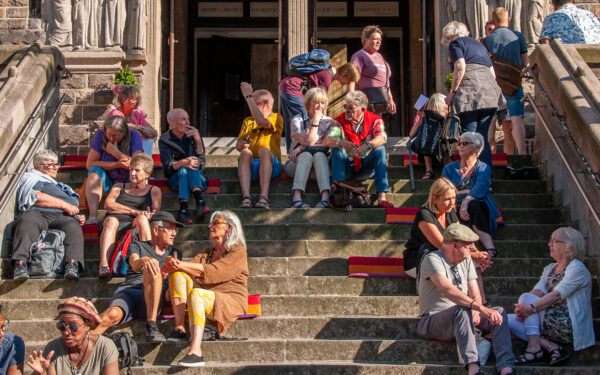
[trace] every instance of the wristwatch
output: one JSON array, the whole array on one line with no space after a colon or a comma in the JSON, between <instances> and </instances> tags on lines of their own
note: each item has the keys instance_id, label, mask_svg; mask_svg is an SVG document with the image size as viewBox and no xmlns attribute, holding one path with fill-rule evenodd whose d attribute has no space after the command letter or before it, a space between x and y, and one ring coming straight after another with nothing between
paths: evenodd
<instances>
[{"instance_id":1,"label":"wristwatch","mask_svg":"<svg viewBox=\"0 0 600 375\"><path fill-rule=\"evenodd\" d=\"M254 97L253 96L253 94L249 94L244 97L247 99Z\"/></svg>"},{"instance_id":2,"label":"wristwatch","mask_svg":"<svg viewBox=\"0 0 600 375\"><path fill-rule=\"evenodd\" d=\"M531 307L533 313L537 313L537 310L533 304L530 304L530 308Z\"/></svg>"},{"instance_id":3,"label":"wristwatch","mask_svg":"<svg viewBox=\"0 0 600 375\"><path fill-rule=\"evenodd\" d=\"M374 150L374 148L373 144L369 143L367 143L368 148L372 150L373 148Z\"/></svg>"}]
</instances>

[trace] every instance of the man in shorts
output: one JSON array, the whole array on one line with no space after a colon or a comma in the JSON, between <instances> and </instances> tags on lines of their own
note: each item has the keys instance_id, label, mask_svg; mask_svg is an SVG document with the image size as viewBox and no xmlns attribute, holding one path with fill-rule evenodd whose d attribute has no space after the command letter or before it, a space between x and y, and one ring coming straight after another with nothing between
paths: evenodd
<instances>
[{"instance_id":1,"label":"man in shorts","mask_svg":"<svg viewBox=\"0 0 600 375\"><path fill-rule=\"evenodd\" d=\"M135 319L146 321L146 336L149 341L158 343L167 341L165 337L159 330L156 322L168 284L162 276L161 270L164 265L165 259L169 256L175 256L181 259L181 252L173 246L178 227L183 227L182 223L176 221L172 213L161 211L152 216L150 220L152 235L152 240L147 242L135 241L129 245L127 260L129 266L124 283L114 292L109 308L101 314L102 322L92 333L102 334L110 327L123 324Z\"/></svg>"},{"instance_id":2,"label":"man in shorts","mask_svg":"<svg viewBox=\"0 0 600 375\"><path fill-rule=\"evenodd\" d=\"M281 138L283 130L283 118L280 114L272 112L274 99L271 93L266 90L254 90L248 82L242 82L240 88L252 115L244 119L241 130L236 143L236 148L240 153L238 164L238 175L240 180L242 195L241 208L252 208L252 200L250 194L250 181L260 180L260 195L254 207L269 209L270 205L268 197L270 179L279 177L282 171L281 154Z\"/></svg>"}]
</instances>

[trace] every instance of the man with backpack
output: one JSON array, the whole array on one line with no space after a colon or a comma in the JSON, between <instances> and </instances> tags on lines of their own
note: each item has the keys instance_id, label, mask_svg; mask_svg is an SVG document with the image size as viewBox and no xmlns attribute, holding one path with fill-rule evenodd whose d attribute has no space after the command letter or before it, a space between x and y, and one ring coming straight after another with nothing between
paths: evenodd
<instances>
[{"instance_id":1,"label":"man with backpack","mask_svg":"<svg viewBox=\"0 0 600 375\"><path fill-rule=\"evenodd\" d=\"M521 100L524 95L521 79L521 72L528 64L527 45L524 36L519 32L508 28L510 18L505 8L499 7L492 12L492 21L495 27L493 31L481 41L490 53L496 76L497 81L507 102L510 121L502 121L502 127L505 135L504 150L507 154L514 154L515 143L519 154L526 154L525 139L525 131L523 122L524 110L524 104Z\"/></svg>"},{"instance_id":2,"label":"man with backpack","mask_svg":"<svg viewBox=\"0 0 600 375\"><path fill-rule=\"evenodd\" d=\"M337 69L330 64L330 56L329 52L319 49L315 49L308 53L302 54L291 58L286 67L286 72L288 76L281 81L278 88L279 92L280 107L284 122L286 141L286 149L289 154L292 141L292 136L290 126L291 121L294 116L301 114L304 120L308 119L307 113L303 105L303 100L304 96L308 90L314 87L321 87L327 92L334 79L339 81L341 85L346 85L358 81L360 77L360 73L357 66L353 63L349 62L344 64Z\"/></svg>"},{"instance_id":3,"label":"man with backpack","mask_svg":"<svg viewBox=\"0 0 600 375\"><path fill-rule=\"evenodd\" d=\"M30 278L30 274L37 277L54 277L63 273L65 278L78 280L80 271L84 270L84 262L83 251L84 240L81 228L85 220L84 215L79 215L78 200L79 196L71 187L55 180L59 167L58 158L56 154L50 150L43 150L33 156L34 169L24 173L17 185L16 197L19 213L15 220L12 244L12 259L14 266L14 280L25 280ZM47 232L50 230L59 230L55 232ZM45 238L39 238L43 233ZM37 242L37 247L31 248ZM53 239L48 242L47 237Z\"/></svg>"},{"instance_id":4,"label":"man with backpack","mask_svg":"<svg viewBox=\"0 0 600 375\"><path fill-rule=\"evenodd\" d=\"M161 270L168 256L177 256L178 259L182 259L181 251L173 247L175 237L177 233L177 228L183 227L182 223L178 222L170 212L160 211L153 215L150 220L152 236L151 242L133 241L129 246L127 257L128 268L125 280L121 286L114 292L109 308L101 314L102 323L92 332L96 334L102 334L110 327L126 323L134 319L146 321L146 336L149 341L157 343L165 342L166 338L159 330L156 322L168 284L163 277Z\"/></svg>"}]
</instances>

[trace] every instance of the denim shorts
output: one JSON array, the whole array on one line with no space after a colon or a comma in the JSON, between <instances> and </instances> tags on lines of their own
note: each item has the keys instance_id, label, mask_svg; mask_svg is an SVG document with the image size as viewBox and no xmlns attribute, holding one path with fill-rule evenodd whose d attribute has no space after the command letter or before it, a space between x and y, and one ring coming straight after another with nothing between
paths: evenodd
<instances>
[{"instance_id":1,"label":"denim shorts","mask_svg":"<svg viewBox=\"0 0 600 375\"><path fill-rule=\"evenodd\" d=\"M521 100L524 96L523 88L522 86L512 95L503 94L507 102L508 111L510 117L519 116L524 116L524 104Z\"/></svg>"},{"instance_id":2,"label":"denim shorts","mask_svg":"<svg viewBox=\"0 0 600 375\"><path fill-rule=\"evenodd\" d=\"M254 158L252 162L251 169L251 180L254 181L259 180L260 176L260 159ZM282 165L278 158L273 154L274 158L272 165L272 169L271 178L276 178L280 176L283 170ZM239 164L239 158L238 160L238 166Z\"/></svg>"}]
</instances>

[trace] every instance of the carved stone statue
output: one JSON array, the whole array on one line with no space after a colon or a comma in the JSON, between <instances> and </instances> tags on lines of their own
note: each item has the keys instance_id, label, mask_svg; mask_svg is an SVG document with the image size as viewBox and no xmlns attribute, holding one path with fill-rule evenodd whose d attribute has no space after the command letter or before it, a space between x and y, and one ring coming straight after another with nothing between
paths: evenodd
<instances>
[{"instance_id":1,"label":"carved stone statue","mask_svg":"<svg viewBox=\"0 0 600 375\"><path fill-rule=\"evenodd\" d=\"M524 0L523 13L523 33L527 43L530 44L536 44L538 43L543 21L546 15L546 9L544 5L544 0Z\"/></svg>"},{"instance_id":2,"label":"carved stone statue","mask_svg":"<svg viewBox=\"0 0 600 375\"><path fill-rule=\"evenodd\" d=\"M45 20L48 26L46 43L60 48L69 47L72 45L72 18L71 14L72 6L71 0L47 0L45 4Z\"/></svg>"},{"instance_id":3,"label":"carved stone statue","mask_svg":"<svg viewBox=\"0 0 600 375\"><path fill-rule=\"evenodd\" d=\"M125 0L104 0L102 6L102 13L100 31L101 29L101 44L108 50L120 50L123 45L123 39L127 15Z\"/></svg>"},{"instance_id":4,"label":"carved stone statue","mask_svg":"<svg viewBox=\"0 0 600 375\"><path fill-rule=\"evenodd\" d=\"M447 19L442 21L442 25L446 25L448 23L452 21L456 21L467 24L466 23L465 4L465 0L443 0L446 4L446 13Z\"/></svg>"},{"instance_id":5,"label":"carved stone statue","mask_svg":"<svg viewBox=\"0 0 600 375\"><path fill-rule=\"evenodd\" d=\"M498 6L502 7L506 9L510 18L509 28L516 31L521 31L521 16L522 0L499 0Z\"/></svg>"},{"instance_id":6,"label":"carved stone statue","mask_svg":"<svg viewBox=\"0 0 600 375\"><path fill-rule=\"evenodd\" d=\"M98 49L98 0L73 0L73 40L74 50L93 49Z\"/></svg>"},{"instance_id":7,"label":"carved stone statue","mask_svg":"<svg viewBox=\"0 0 600 375\"><path fill-rule=\"evenodd\" d=\"M125 35L125 48L129 53L140 54L146 49L146 34L147 12L147 0L127 0L127 23Z\"/></svg>"},{"instance_id":8,"label":"carved stone statue","mask_svg":"<svg viewBox=\"0 0 600 375\"><path fill-rule=\"evenodd\" d=\"M489 18L488 0L466 0L466 15L467 25L470 31L473 38L478 39L485 36L485 25Z\"/></svg>"}]
</instances>

